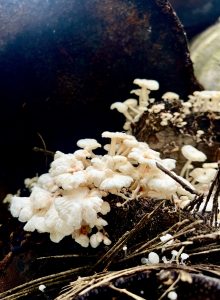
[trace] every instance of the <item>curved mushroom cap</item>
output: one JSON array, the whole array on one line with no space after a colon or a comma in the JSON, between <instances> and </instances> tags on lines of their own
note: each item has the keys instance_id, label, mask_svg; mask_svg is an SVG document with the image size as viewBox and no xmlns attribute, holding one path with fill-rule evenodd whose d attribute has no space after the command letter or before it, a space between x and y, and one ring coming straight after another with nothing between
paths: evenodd
<instances>
[{"instance_id":1,"label":"curved mushroom cap","mask_svg":"<svg viewBox=\"0 0 220 300\"><path fill-rule=\"evenodd\" d=\"M194 178L197 182L207 184L211 182L214 178L216 174L217 170L216 169L208 168L195 168L191 173L190 171L190 176Z\"/></svg>"},{"instance_id":2,"label":"curved mushroom cap","mask_svg":"<svg viewBox=\"0 0 220 300\"><path fill-rule=\"evenodd\" d=\"M89 150L93 150L97 148L101 147L101 143L100 145L95 139L81 139L77 141L77 146L84 149Z\"/></svg>"},{"instance_id":3,"label":"curved mushroom cap","mask_svg":"<svg viewBox=\"0 0 220 300\"><path fill-rule=\"evenodd\" d=\"M184 145L181 149L181 151L183 155L187 160L191 161L195 161L202 162L206 160L207 158L207 156L205 154L194 147L190 145Z\"/></svg>"},{"instance_id":4,"label":"curved mushroom cap","mask_svg":"<svg viewBox=\"0 0 220 300\"><path fill-rule=\"evenodd\" d=\"M115 189L119 190L123 188L124 187L129 187L133 180L133 178L129 176L118 174L116 174L111 177L104 179L100 186L100 189L107 190Z\"/></svg>"},{"instance_id":5,"label":"curved mushroom cap","mask_svg":"<svg viewBox=\"0 0 220 300\"><path fill-rule=\"evenodd\" d=\"M159 88L159 84L158 82L154 80L140 79L136 79L132 82L135 84L141 87L141 88L145 88L149 90L158 90Z\"/></svg>"},{"instance_id":6,"label":"curved mushroom cap","mask_svg":"<svg viewBox=\"0 0 220 300\"><path fill-rule=\"evenodd\" d=\"M135 140L134 136L121 132L112 132L106 131L102 133L102 137L106 138L110 138L113 139L111 138L126 139L131 139Z\"/></svg>"},{"instance_id":7,"label":"curved mushroom cap","mask_svg":"<svg viewBox=\"0 0 220 300\"><path fill-rule=\"evenodd\" d=\"M126 112L128 108L127 105L121 102L116 102L114 103L110 106L110 108L111 110L116 109L121 113L122 113Z\"/></svg>"},{"instance_id":8,"label":"curved mushroom cap","mask_svg":"<svg viewBox=\"0 0 220 300\"><path fill-rule=\"evenodd\" d=\"M150 264L158 264L160 259L158 254L154 252L150 252L148 256L148 260Z\"/></svg>"},{"instance_id":9,"label":"curved mushroom cap","mask_svg":"<svg viewBox=\"0 0 220 300\"><path fill-rule=\"evenodd\" d=\"M128 99L123 102L123 103L128 106L133 107L137 107L138 103L139 102L135 99L131 98Z\"/></svg>"},{"instance_id":10,"label":"curved mushroom cap","mask_svg":"<svg viewBox=\"0 0 220 300\"><path fill-rule=\"evenodd\" d=\"M172 100L170 101L175 100L179 100L179 95L173 92L165 92L167 93L163 94L162 99L169 101Z\"/></svg>"}]
</instances>

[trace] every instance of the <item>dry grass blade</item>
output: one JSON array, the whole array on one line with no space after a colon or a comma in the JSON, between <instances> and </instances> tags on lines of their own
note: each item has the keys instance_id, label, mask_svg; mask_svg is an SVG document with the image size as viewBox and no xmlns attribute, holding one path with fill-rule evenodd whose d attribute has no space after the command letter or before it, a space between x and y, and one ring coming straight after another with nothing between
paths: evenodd
<instances>
[{"instance_id":1,"label":"dry grass blade","mask_svg":"<svg viewBox=\"0 0 220 300\"><path fill-rule=\"evenodd\" d=\"M81 277L76 280L70 284L68 288L69 290L57 297L55 300L69 300L74 299L78 296L82 296L86 294L92 290L96 288L104 286L105 287L114 284L114 280L125 276L129 276L135 274L148 271L160 271L161 269L170 270L174 270L179 273L183 272L181 271L188 272L199 273L200 271L195 268L182 265L173 265L161 264L159 265L147 265L137 266L130 268L117 271L109 271L101 273L86 277ZM134 298L135 296L140 297L132 293L133 299L141 300L141 298ZM125 290L127 291L126 295L128 296L129 291Z\"/></svg>"},{"instance_id":2,"label":"dry grass blade","mask_svg":"<svg viewBox=\"0 0 220 300\"><path fill-rule=\"evenodd\" d=\"M200 235L191 237L187 240L193 240L191 241L198 240L202 240L207 239L216 240L220 239L220 231L216 231L216 232L205 234Z\"/></svg>"},{"instance_id":3,"label":"dry grass blade","mask_svg":"<svg viewBox=\"0 0 220 300\"><path fill-rule=\"evenodd\" d=\"M0 299L3 300L14 300L19 299L25 296L31 295L35 292L38 291L39 285L45 284L44 285L48 287L46 288L49 289L51 285L52 286L58 285L62 284L62 285L70 281L73 277L73 276L77 276L78 274L82 274L82 272L86 272L87 269L88 271L88 266L84 267L81 267L58 273L36 279L29 282L16 287L6 291L7 292L0 293Z\"/></svg>"},{"instance_id":4,"label":"dry grass blade","mask_svg":"<svg viewBox=\"0 0 220 300\"><path fill-rule=\"evenodd\" d=\"M58 300L68 300L73 299L77 295L83 295L87 293L91 290L98 287L105 285L105 286L110 284L113 280L118 278L122 276L127 276L150 269L158 269L158 266L153 266L149 267L145 266L139 266L135 267L118 271L110 271L97 274L88 277L80 278L77 280L71 283L69 287L70 290L62 294L55 299Z\"/></svg>"},{"instance_id":5,"label":"dry grass blade","mask_svg":"<svg viewBox=\"0 0 220 300\"><path fill-rule=\"evenodd\" d=\"M150 246L155 242L161 238L159 237L166 235L167 233L171 233L176 231L183 225L189 222L191 222L187 219L183 219L185 220L176 223L166 230L159 234L154 238L147 242L142 243L137 245L131 249L131 252L136 253L137 253L143 250L144 249L148 248Z\"/></svg>"},{"instance_id":6,"label":"dry grass blade","mask_svg":"<svg viewBox=\"0 0 220 300\"><path fill-rule=\"evenodd\" d=\"M215 252L219 252L220 254L220 247L219 247L215 249L209 249L205 251L198 252L192 253L191 252L190 257L195 256L201 255L208 254Z\"/></svg>"},{"instance_id":7,"label":"dry grass blade","mask_svg":"<svg viewBox=\"0 0 220 300\"><path fill-rule=\"evenodd\" d=\"M137 300L146 300L146 299L139 296L131 292L126 289L123 288L123 289L118 288L113 285L114 284L109 284L108 286L112 289L131 298Z\"/></svg>"},{"instance_id":8,"label":"dry grass blade","mask_svg":"<svg viewBox=\"0 0 220 300\"><path fill-rule=\"evenodd\" d=\"M120 260L120 262L135 258L155 250L165 249L167 250L171 250L176 248L180 246L184 246L193 244L193 242L191 241L185 241L177 243L173 243L170 245L166 243L170 240L167 240L165 243L161 241L157 242L159 239L163 234L159 234L158 236L153 239L142 245L134 251L133 250L131 255L128 254L126 258ZM175 233L170 239L175 240L175 239L192 232L196 230L195 226L199 225L200 224L204 222L201 220L196 220L196 221L184 227ZM186 221L179 222L175 224L170 228L168 230L172 229L176 227L180 228L180 225L186 224L190 220L186 220ZM167 232L171 232L173 231L169 231Z\"/></svg>"}]
</instances>

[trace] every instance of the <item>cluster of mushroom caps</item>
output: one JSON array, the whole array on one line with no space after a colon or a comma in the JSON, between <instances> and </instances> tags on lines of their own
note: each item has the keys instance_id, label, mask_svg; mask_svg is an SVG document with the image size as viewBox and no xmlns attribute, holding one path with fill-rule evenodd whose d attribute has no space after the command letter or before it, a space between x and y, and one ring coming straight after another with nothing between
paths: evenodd
<instances>
[{"instance_id":1,"label":"cluster of mushroom caps","mask_svg":"<svg viewBox=\"0 0 220 300\"><path fill-rule=\"evenodd\" d=\"M220 91L195 91L193 95L189 95L187 101L183 101L178 94L173 92L169 91L161 96L163 102L159 103L155 103L155 99L150 97L151 91L155 91L159 89L159 84L156 80L142 79L137 78L133 82L136 86L137 84L139 88L131 91L130 93L138 96L138 100L133 98L129 98L123 102L116 102L112 104L110 108L117 110L124 115L126 119L125 123L123 127L127 132L131 132L131 124L137 123L145 111L155 114L160 117L160 125L164 126L168 126L171 124L176 127L181 128L187 124L186 119L187 116L193 113L200 113L209 112L220 113ZM179 111L172 113L167 106L169 107L171 102L178 102L179 106Z\"/></svg>"},{"instance_id":2,"label":"cluster of mushroom caps","mask_svg":"<svg viewBox=\"0 0 220 300\"><path fill-rule=\"evenodd\" d=\"M110 212L111 208L109 203L105 201L105 197L110 194L120 196L122 203L140 197L154 197L160 199L171 199L175 195L178 199L184 195L190 199L191 195L187 192L174 180L163 172L156 166L159 162L163 167L172 172L175 167L175 160L171 159L161 159L159 153L149 148L147 144L142 142L138 142L135 137L121 132L111 132L105 131L101 137L110 139L110 143L103 147L107 154L97 155L93 151L102 146L95 139L83 139L78 141L77 144L80 149L71 154L65 154L61 152L57 151L48 173L41 175L33 182L29 180L30 190L30 197L12 196L10 207L11 214L22 222L26 222L23 230L30 231L46 232L50 234L50 239L54 242L58 242L66 236L70 236L83 247L87 247L90 245L95 248L102 242L108 246L111 242L104 228L107 224L103 216Z\"/></svg>"}]
</instances>

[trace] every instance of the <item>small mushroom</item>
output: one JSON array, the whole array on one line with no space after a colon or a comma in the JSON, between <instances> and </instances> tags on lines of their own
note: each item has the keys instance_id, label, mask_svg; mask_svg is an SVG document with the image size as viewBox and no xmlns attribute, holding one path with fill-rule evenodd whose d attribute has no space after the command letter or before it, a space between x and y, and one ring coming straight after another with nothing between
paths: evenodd
<instances>
[{"instance_id":1,"label":"small mushroom","mask_svg":"<svg viewBox=\"0 0 220 300\"><path fill-rule=\"evenodd\" d=\"M115 155L117 149L116 148L117 142L124 141L122 140L129 139L134 139L134 137L125 133L121 132L112 132L106 131L102 133L102 137L106 138L110 138L111 139L111 143L110 145L108 154L112 156Z\"/></svg>"},{"instance_id":2,"label":"small mushroom","mask_svg":"<svg viewBox=\"0 0 220 300\"><path fill-rule=\"evenodd\" d=\"M168 245L170 245L174 242L173 237L172 235L167 233L167 234L164 235L160 237L161 242L166 243Z\"/></svg>"},{"instance_id":3,"label":"small mushroom","mask_svg":"<svg viewBox=\"0 0 220 300\"><path fill-rule=\"evenodd\" d=\"M154 252L150 252L148 256L148 257L149 264L158 264L160 260L159 255L158 254Z\"/></svg>"},{"instance_id":4,"label":"small mushroom","mask_svg":"<svg viewBox=\"0 0 220 300\"><path fill-rule=\"evenodd\" d=\"M178 297L177 293L174 291L170 291L167 295L168 299L172 300L176 300Z\"/></svg>"},{"instance_id":5,"label":"small mushroom","mask_svg":"<svg viewBox=\"0 0 220 300\"><path fill-rule=\"evenodd\" d=\"M159 88L159 84L156 80L140 79L136 79L132 82L142 88L152 91L150 90L158 90Z\"/></svg>"},{"instance_id":6,"label":"small mushroom","mask_svg":"<svg viewBox=\"0 0 220 300\"><path fill-rule=\"evenodd\" d=\"M195 181L196 182L203 184L208 184L213 180L215 176L217 171L216 169L208 168L196 168L189 174L193 179L192 185Z\"/></svg>"},{"instance_id":7,"label":"small mushroom","mask_svg":"<svg viewBox=\"0 0 220 300\"><path fill-rule=\"evenodd\" d=\"M110 108L111 110L116 109L125 116L126 120L130 121L131 123L133 120L132 116L128 113L128 106L124 103L120 102L116 102L114 103L110 106Z\"/></svg>"},{"instance_id":8,"label":"small mushroom","mask_svg":"<svg viewBox=\"0 0 220 300\"><path fill-rule=\"evenodd\" d=\"M138 101L136 99L130 98L128 99L123 102L128 108L131 112L133 116L137 116L135 115L139 114L138 105Z\"/></svg>"},{"instance_id":9,"label":"small mushroom","mask_svg":"<svg viewBox=\"0 0 220 300\"><path fill-rule=\"evenodd\" d=\"M165 92L167 93L163 94L162 99L169 102L175 101L179 100L179 95L173 92Z\"/></svg>"},{"instance_id":10,"label":"small mushroom","mask_svg":"<svg viewBox=\"0 0 220 300\"><path fill-rule=\"evenodd\" d=\"M86 150L93 155L94 155L92 151L100 147L101 147L101 143L100 145L95 139L81 139L77 141L77 146Z\"/></svg>"},{"instance_id":11,"label":"small mushroom","mask_svg":"<svg viewBox=\"0 0 220 300\"><path fill-rule=\"evenodd\" d=\"M180 174L181 177L184 177L185 174L192 162L202 162L206 160L207 158L207 156L205 154L194 147L190 145L184 145L181 149L181 151L183 155L187 160L187 161L183 167Z\"/></svg>"},{"instance_id":12,"label":"small mushroom","mask_svg":"<svg viewBox=\"0 0 220 300\"><path fill-rule=\"evenodd\" d=\"M140 79L136 79L132 82L137 85L141 88L141 92L139 98L139 105L143 107L146 107L149 103L149 97L150 91L157 90L159 89L159 84L158 82L154 80Z\"/></svg>"}]
</instances>

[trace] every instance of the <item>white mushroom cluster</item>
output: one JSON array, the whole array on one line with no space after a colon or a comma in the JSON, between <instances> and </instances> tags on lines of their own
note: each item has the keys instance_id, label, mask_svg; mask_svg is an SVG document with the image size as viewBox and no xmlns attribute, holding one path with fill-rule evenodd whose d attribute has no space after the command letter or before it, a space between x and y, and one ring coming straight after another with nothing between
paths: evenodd
<instances>
[{"instance_id":1,"label":"white mushroom cluster","mask_svg":"<svg viewBox=\"0 0 220 300\"><path fill-rule=\"evenodd\" d=\"M50 239L54 242L58 242L66 236L71 235L74 240L85 248L90 245L95 248L102 242L107 245L111 243L104 228L107 224L103 216L110 212L110 206L108 202L102 199L109 194L121 196L122 199L129 200L139 197L154 197L160 199L171 199L173 195L179 193L179 184L159 169L156 164L158 162L169 170L175 169L175 161L171 159L161 159L159 153L149 148L147 144L142 142L138 142L135 137L121 132L109 132L107 131L102 134L102 138L108 138L110 142L103 147L108 152L103 155L95 155L93 151L101 146L95 139L81 139L77 144L81 149L71 154L65 154L61 152L57 151L48 173L42 175L36 179L26 181L30 188L30 197L13 196L11 202L10 208L11 214L22 222L26 222L23 230L30 231L46 232L50 234Z\"/></svg>"},{"instance_id":2,"label":"white mushroom cluster","mask_svg":"<svg viewBox=\"0 0 220 300\"><path fill-rule=\"evenodd\" d=\"M209 112L220 113L220 91L195 91L192 96L191 94L186 101L182 100L177 93L169 91L165 93L161 97L163 101L162 103L155 103L155 99L150 97L150 92L159 89L159 84L156 80L139 79L135 79L133 83L138 85L139 89L132 90L131 93L137 95L139 100L131 98L123 102L116 102L111 105L111 109L116 109L125 116L126 120L123 128L129 133L131 132L131 124L138 122L143 113L147 112L151 114L156 114L160 121L158 121L161 126L173 126L181 129L187 124L186 117L193 113L200 113ZM173 113L170 109L170 103L178 103L179 107ZM198 142L204 133L200 130L196 137Z\"/></svg>"},{"instance_id":3,"label":"white mushroom cluster","mask_svg":"<svg viewBox=\"0 0 220 300\"><path fill-rule=\"evenodd\" d=\"M154 102L155 100L154 98L150 98L149 96L151 91L158 90L159 88L159 84L158 82L154 80L140 79L135 79L133 83L137 85L138 85L139 88L131 91L130 93L135 95L138 96L138 100L136 99L130 98L123 102L116 102L112 104L110 108L113 109L111 110L116 109L125 116L126 120L126 121L123 127L128 133L130 131L131 123L137 123L140 118L149 105L149 104Z\"/></svg>"},{"instance_id":4,"label":"white mushroom cluster","mask_svg":"<svg viewBox=\"0 0 220 300\"><path fill-rule=\"evenodd\" d=\"M193 93L194 94L189 96L189 103L191 103L194 112L205 112L209 111L214 112L220 112L220 91L196 91Z\"/></svg>"}]
</instances>

